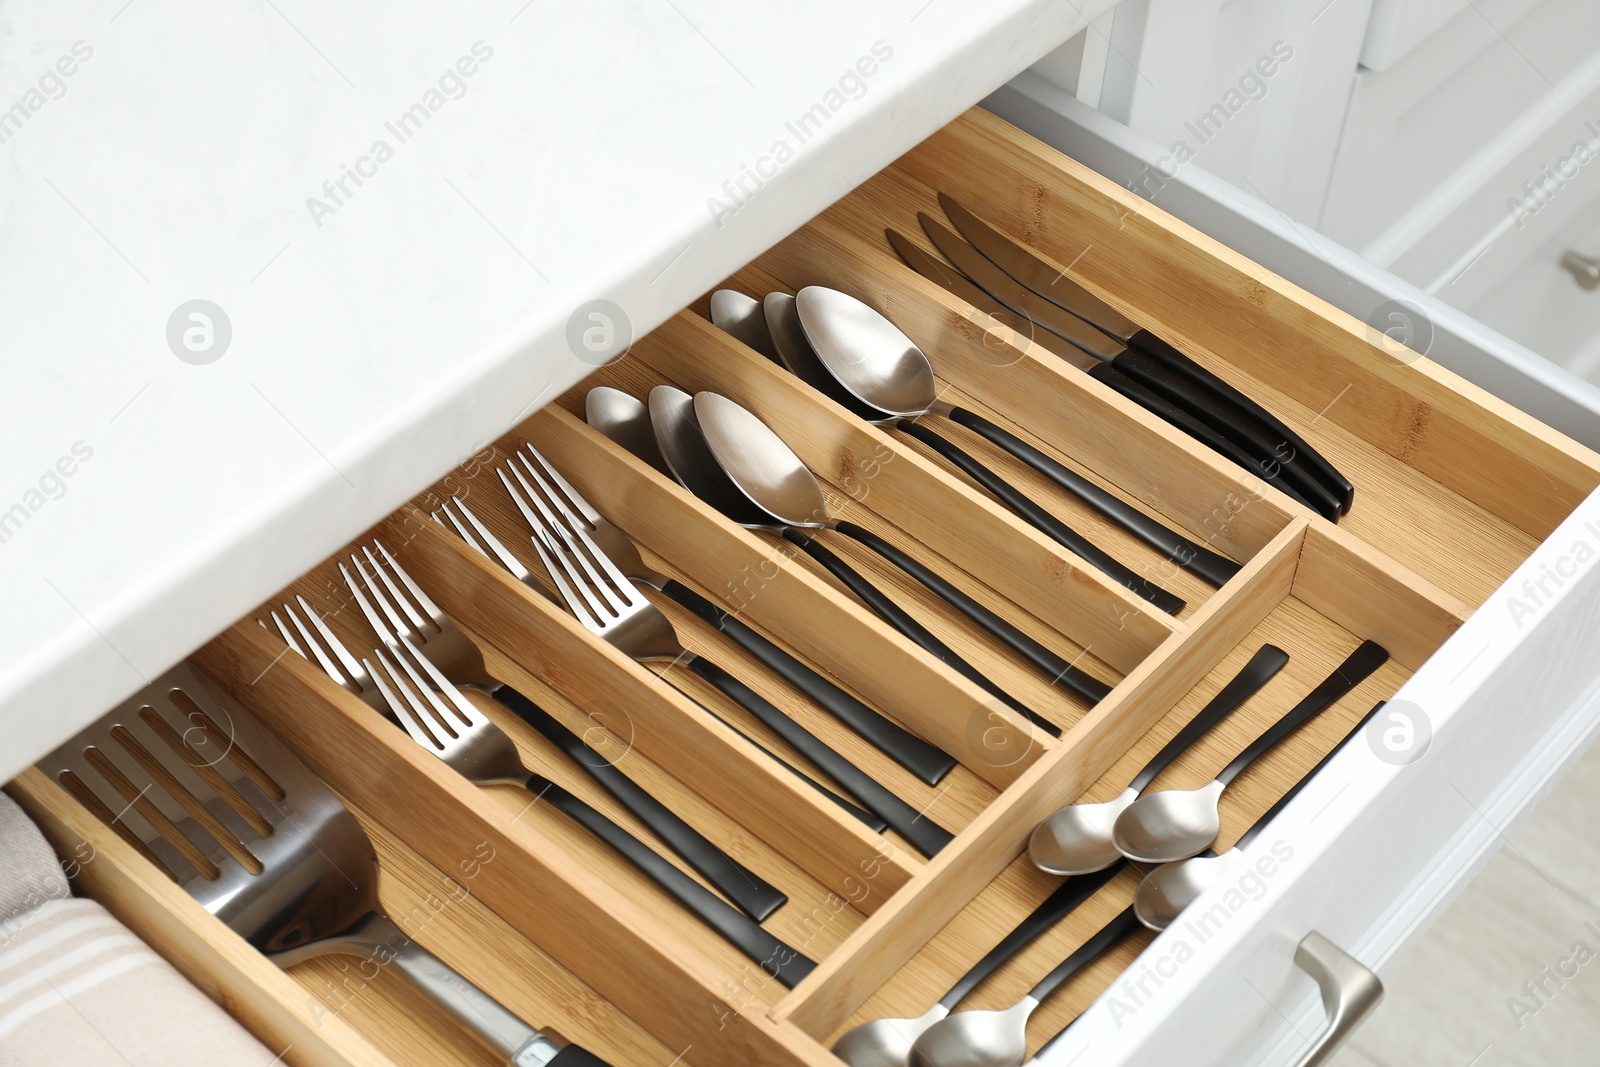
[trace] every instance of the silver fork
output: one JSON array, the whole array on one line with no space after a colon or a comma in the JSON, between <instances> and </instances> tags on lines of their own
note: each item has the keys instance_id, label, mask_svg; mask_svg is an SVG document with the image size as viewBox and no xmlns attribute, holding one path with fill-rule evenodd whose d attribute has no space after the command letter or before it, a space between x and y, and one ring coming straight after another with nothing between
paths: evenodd
<instances>
[{"instance_id":1,"label":"silver fork","mask_svg":"<svg viewBox=\"0 0 1600 1067\"><path fill-rule=\"evenodd\" d=\"M760 922L786 904L786 895L720 849L529 698L489 674L479 647L440 609L377 540L349 557L360 582L342 561L339 567L350 591L381 642L396 653L403 639L426 651L426 659L453 683L480 689L542 733L723 894Z\"/></svg>"},{"instance_id":2,"label":"silver fork","mask_svg":"<svg viewBox=\"0 0 1600 1067\"><path fill-rule=\"evenodd\" d=\"M373 648L373 659L356 659L302 598L296 598L312 626L308 627L288 601L280 608L317 661L334 680L379 710L388 710L417 743L441 757L451 768L477 784L520 784L605 842L713 929L791 988L816 965L695 881L592 806L542 775L526 770L511 738L481 711L417 648L411 638L374 624L385 647ZM292 648L306 655L275 610L272 616ZM384 608L394 607L381 593L371 590ZM335 662L346 670L329 669Z\"/></svg>"},{"instance_id":3,"label":"silver fork","mask_svg":"<svg viewBox=\"0 0 1600 1067\"><path fill-rule=\"evenodd\" d=\"M647 567L633 539L603 516L530 444L525 444L511 459L550 491L550 500L563 505L562 517L580 522L605 555L629 578L655 588L705 620L825 710L927 784L937 786L956 764L954 757L901 727L689 587Z\"/></svg>"},{"instance_id":4,"label":"silver fork","mask_svg":"<svg viewBox=\"0 0 1600 1067\"><path fill-rule=\"evenodd\" d=\"M585 627L636 659L679 661L732 699L840 785L849 795L929 857L949 842L953 836L869 776L819 738L720 666L686 649L660 610L624 576L536 469L508 464L496 468L502 482L534 532L533 545L570 610Z\"/></svg>"}]
</instances>

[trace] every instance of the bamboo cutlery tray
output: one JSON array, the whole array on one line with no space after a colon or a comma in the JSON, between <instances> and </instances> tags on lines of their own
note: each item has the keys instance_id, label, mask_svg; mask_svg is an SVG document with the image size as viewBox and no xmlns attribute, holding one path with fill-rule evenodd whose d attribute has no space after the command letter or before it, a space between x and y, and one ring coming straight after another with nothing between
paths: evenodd
<instances>
[{"instance_id":1,"label":"bamboo cutlery tray","mask_svg":"<svg viewBox=\"0 0 1600 1067\"><path fill-rule=\"evenodd\" d=\"M838 1064L826 1048L840 1032L865 1019L920 1014L1059 882L1032 869L1023 853L1034 824L1073 799L1108 800L1267 641L1290 652L1289 667L1161 775L1157 787L1200 786L1368 637L1390 650L1389 664L1246 773L1222 800L1224 847L1418 667L1600 480L1598 457L1425 360L1398 360L1357 323L984 112L971 111L735 275L727 284L753 295L823 283L860 297L890 317L932 357L944 398L983 414L1114 493L1244 565L1220 590L1186 574L974 435L955 430L962 445L1104 549L1188 602L1169 617L1079 562L906 437L870 427L709 324L702 300L370 531L485 651L490 672L530 696L730 854L790 896L765 927L819 964L791 991L764 974L576 825L516 789L472 786L256 623L281 596L212 641L193 657L353 806L379 851L387 910L426 916L423 943L527 1021L565 1034L616 1065ZM428 518L443 495L460 495L537 576L544 571L493 467L524 442L534 444L601 513L630 533L652 565L694 587L961 763L938 787L919 782L674 602L657 598L687 646L720 662L957 838L930 860L890 833L880 837L783 772L734 731ZM909 271L886 245L886 225L917 237L916 211L935 213L942 190L1065 267L1084 285L1281 416L1356 483L1355 507L1335 526ZM736 526L582 422L583 392L603 383L640 395L660 383L720 392L762 416L820 477L835 515L884 535L1047 646L1116 688L1095 707L1036 674L853 541L819 535L969 661L1062 730L1052 737L897 635L783 540ZM63 852L93 846L74 888L101 900L292 1064L494 1063L435 1010L383 974L367 983L335 957L279 972L37 770L10 786ZM963 1006L1003 1007L1131 901L1136 875L1126 871L982 986ZM1033 1016L1029 1046L1036 1048L1112 984L1154 935L1137 936L1077 977ZM498 713L526 761L648 841L651 835L531 727ZM354 650L374 643L335 569L346 549L294 585ZM680 666L673 680L796 763L781 741Z\"/></svg>"}]
</instances>

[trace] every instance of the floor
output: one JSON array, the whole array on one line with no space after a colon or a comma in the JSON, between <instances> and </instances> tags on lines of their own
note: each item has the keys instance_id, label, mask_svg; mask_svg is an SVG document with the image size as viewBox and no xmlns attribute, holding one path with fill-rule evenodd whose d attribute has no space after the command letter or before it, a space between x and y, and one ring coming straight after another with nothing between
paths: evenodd
<instances>
[{"instance_id":1,"label":"floor","mask_svg":"<svg viewBox=\"0 0 1600 1067\"><path fill-rule=\"evenodd\" d=\"M1430 931L1385 976L1385 1001L1332 1063L1334 1067L1571 1067L1600 1063L1600 748L1597 744L1537 808Z\"/></svg>"}]
</instances>

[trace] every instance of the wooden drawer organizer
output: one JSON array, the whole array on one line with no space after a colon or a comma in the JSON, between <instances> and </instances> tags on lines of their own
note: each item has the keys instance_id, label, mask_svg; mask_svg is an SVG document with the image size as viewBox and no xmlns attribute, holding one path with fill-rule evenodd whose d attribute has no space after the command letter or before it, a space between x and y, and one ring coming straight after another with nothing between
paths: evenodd
<instances>
[{"instance_id":1,"label":"wooden drawer organizer","mask_svg":"<svg viewBox=\"0 0 1600 1067\"><path fill-rule=\"evenodd\" d=\"M763 416L820 475L839 515L888 535L1038 638L1117 687L1097 708L1049 686L846 540L822 535L984 671L1063 728L1047 737L896 635L779 539L737 527L581 423L582 387L533 417L374 530L444 609L481 639L491 670L597 741L634 777L792 899L767 927L821 964L799 988L784 990L573 826L515 790L474 788L247 618L195 656L306 759L363 817L381 854L390 909L437 906L427 943L527 1019L574 1037L615 1064L837 1064L825 1047L844 1028L871 1017L919 1014L1055 885L1019 857L1036 821L1072 799L1108 800L1265 640L1292 653L1285 673L1162 776L1162 785L1197 786L1368 636L1392 651L1391 663L1243 777L1222 803L1226 845L1379 700L1388 696L1600 481L1597 457L1425 360L1395 362L1359 324L985 113L972 111L738 273L729 283L750 293L827 283L875 304L931 354L945 390L1116 493L1245 564L1220 591L1179 572L974 436L961 442L1131 566L1147 568L1190 604L1177 618L1164 616L1062 551L906 439L870 428L708 324L702 303L667 322L593 379L638 392L660 382L723 392ZM937 789L917 782L668 600L661 603L692 650L709 652L959 837L933 860L868 831L772 766L733 731L427 519L440 493L462 495L538 575L543 571L491 465L531 441L662 568L718 600L962 763ZM1335 527L911 273L885 245L886 224L913 235L940 188L1070 268L1075 278L1278 412L1358 485L1354 511ZM28 771L11 788L62 846L88 839L98 853L79 880L293 1063L489 1063L443 1021L380 977L371 989L342 997L338 960L277 972L39 774ZM1132 897L1127 873L985 985L967 1006L1006 1005ZM1071 983L1034 1017L1035 1048L1107 987L1149 939L1138 937ZM527 760L646 837L634 821L528 727L501 713ZM373 643L329 561L295 584L356 648ZM680 667L672 673L698 699L737 719L738 711Z\"/></svg>"}]
</instances>

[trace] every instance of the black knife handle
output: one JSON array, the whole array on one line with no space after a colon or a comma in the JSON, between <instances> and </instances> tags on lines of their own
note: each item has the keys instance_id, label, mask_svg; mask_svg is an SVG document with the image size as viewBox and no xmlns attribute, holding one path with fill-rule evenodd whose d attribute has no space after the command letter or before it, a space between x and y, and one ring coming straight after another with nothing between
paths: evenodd
<instances>
[{"instance_id":1,"label":"black knife handle","mask_svg":"<svg viewBox=\"0 0 1600 1067\"><path fill-rule=\"evenodd\" d=\"M1282 440L1299 460L1302 456L1307 466L1340 500L1342 513L1347 513L1353 503L1354 487L1330 462L1307 443L1280 419L1226 381L1148 330L1141 329L1129 339L1129 344L1160 360L1176 373L1184 374L1197 384L1203 384L1242 410Z\"/></svg>"},{"instance_id":2,"label":"black knife handle","mask_svg":"<svg viewBox=\"0 0 1600 1067\"><path fill-rule=\"evenodd\" d=\"M1206 385L1197 384L1187 376L1171 370L1168 364L1139 349L1130 348L1110 361L1116 369L1180 406L1251 454L1257 461L1278 465L1286 481L1296 486L1302 496L1314 502L1320 512L1338 518L1342 498L1298 462L1298 454L1277 435L1260 431L1256 420L1216 394Z\"/></svg>"},{"instance_id":3,"label":"black knife handle","mask_svg":"<svg viewBox=\"0 0 1600 1067\"><path fill-rule=\"evenodd\" d=\"M838 522L832 528L866 546L893 563L1049 677L1052 685L1061 683L1094 705L1110 694L1111 687L1071 664L984 606L895 546L867 530L852 523Z\"/></svg>"},{"instance_id":4,"label":"black knife handle","mask_svg":"<svg viewBox=\"0 0 1600 1067\"><path fill-rule=\"evenodd\" d=\"M726 903L589 804L542 776L530 776L526 787L609 845L703 922L790 989L814 969L816 964L763 929L759 924Z\"/></svg>"},{"instance_id":5,"label":"black knife handle","mask_svg":"<svg viewBox=\"0 0 1600 1067\"><path fill-rule=\"evenodd\" d=\"M1141 793L1162 771L1213 727L1252 696L1285 666L1291 657L1277 646L1265 644L1238 673L1213 698L1139 773L1128 786L1130 791Z\"/></svg>"},{"instance_id":6,"label":"black knife handle","mask_svg":"<svg viewBox=\"0 0 1600 1067\"><path fill-rule=\"evenodd\" d=\"M494 690L493 696L555 745L717 889L758 921L763 921L786 903L786 895L734 860L534 702L507 685Z\"/></svg>"},{"instance_id":7,"label":"black knife handle","mask_svg":"<svg viewBox=\"0 0 1600 1067\"><path fill-rule=\"evenodd\" d=\"M1063 732L1060 727L1024 706L957 654L879 590L857 571L816 539L791 528L784 532L784 538L799 547L826 569L894 629L940 661L985 690L1033 724L1057 737Z\"/></svg>"},{"instance_id":8,"label":"black knife handle","mask_svg":"<svg viewBox=\"0 0 1600 1067\"><path fill-rule=\"evenodd\" d=\"M937 785L957 764L955 758L891 721L735 617L681 583L671 579L662 586L662 592L710 624L863 738L929 785Z\"/></svg>"},{"instance_id":9,"label":"black knife handle","mask_svg":"<svg viewBox=\"0 0 1600 1067\"><path fill-rule=\"evenodd\" d=\"M926 856L932 857L953 838L951 834L885 788L801 725L735 677L703 656L697 656L687 662L689 667L737 703L835 781L847 793L868 809L883 818L889 826Z\"/></svg>"},{"instance_id":10,"label":"black knife handle","mask_svg":"<svg viewBox=\"0 0 1600 1067\"><path fill-rule=\"evenodd\" d=\"M1022 461L1121 527L1184 568L1219 586L1237 574L1242 565L1183 536L1096 485L1023 440L975 413L962 408L953 408L951 418Z\"/></svg>"},{"instance_id":11,"label":"black knife handle","mask_svg":"<svg viewBox=\"0 0 1600 1067\"><path fill-rule=\"evenodd\" d=\"M1121 858L1102 871L1086 876L1066 879L998 944L964 975L938 1003L947 1009L952 1009L1005 963L1064 918L1125 868L1128 861Z\"/></svg>"},{"instance_id":12,"label":"black knife handle","mask_svg":"<svg viewBox=\"0 0 1600 1067\"><path fill-rule=\"evenodd\" d=\"M1185 602L1121 563L1031 500L1019 490L961 448L915 420L906 419L895 424L898 429L920 441L941 455L1029 523L1095 568L1166 613L1175 615L1185 607Z\"/></svg>"},{"instance_id":13,"label":"black knife handle","mask_svg":"<svg viewBox=\"0 0 1600 1067\"><path fill-rule=\"evenodd\" d=\"M1307 507L1327 517L1333 518L1284 479L1281 463L1258 461L1240 447L1179 406L1168 401L1142 384L1124 375L1109 363L1102 363L1089 370L1089 375L1162 419Z\"/></svg>"},{"instance_id":14,"label":"black knife handle","mask_svg":"<svg viewBox=\"0 0 1600 1067\"><path fill-rule=\"evenodd\" d=\"M1218 774L1216 781L1226 786L1248 767L1318 714L1346 695L1387 661L1390 655L1382 646L1366 639L1339 667Z\"/></svg>"}]
</instances>

